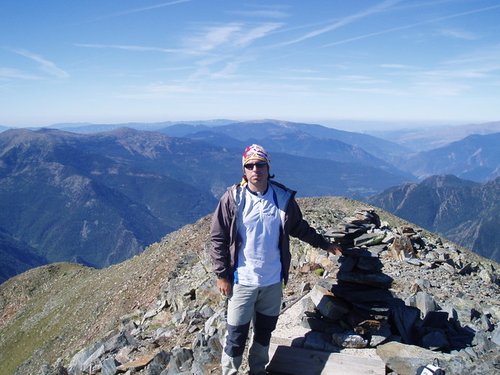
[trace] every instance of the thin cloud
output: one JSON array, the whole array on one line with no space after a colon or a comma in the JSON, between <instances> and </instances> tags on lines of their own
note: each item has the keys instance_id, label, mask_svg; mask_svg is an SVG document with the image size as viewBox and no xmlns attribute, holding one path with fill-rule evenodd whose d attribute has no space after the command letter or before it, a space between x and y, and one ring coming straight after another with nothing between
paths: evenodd
<instances>
[{"instance_id":1,"label":"thin cloud","mask_svg":"<svg viewBox=\"0 0 500 375\"><path fill-rule=\"evenodd\" d=\"M153 96L159 96L181 94L188 94L196 92L192 87L182 84L173 84L153 83L141 89L137 87L132 91L139 89L143 93L138 95Z\"/></svg>"},{"instance_id":2,"label":"thin cloud","mask_svg":"<svg viewBox=\"0 0 500 375\"><path fill-rule=\"evenodd\" d=\"M391 89L377 88L357 88L343 87L338 89L341 91L359 93L363 93L379 95L401 96L405 96L409 95L409 93L402 90Z\"/></svg>"},{"instance_id":3,"label":"thin cloud","mask_svg":"<svg viewBox=\"0 0 500 375\"><path fill-rule=\"evenodd\" d=\"M27 58L38 63L41 70L47 74L54 77L59 78L67 78L70 76L67 72L60 68L53 62L48 60L37 54L24 50L14 50L15 53L19 55Z\"/></svg>"},{"instance_id":4,"label":"thin cloud","mask_svg":"<svg viewBox=\"0 0 500 375\"><path fill-rule=\"evenodd\" d=\"M460 30L444 29L440 31L440 34L446 37L449 37L454 39L467 40L471 41L479 39L479 37L475 34L466 31Z\"/></svg>"},{"instance_id":5,"label":"thin cloud","mask_svg":"<svg viewBox=\"0 0 500 375\"><path fill-rule=\"evenodd\" d=\"M395 4L399 2L399 0L387 0L373 7L371 7L365 10L352 15L346 17L334 23L319 29L315 30L304 35L298 38L279 44L283 46L294 44L301 42L305 40L313 38L323 34L337 29L352 23L358 20L372 15L378 13L382 12L387 9L391 7Z\"/></svg>"},{"instance_id":6,"label":"thin cloud","mask_svg":"<svg viewBox=\"0 0 500 375\"><path fill-rule=\"evenodd\" d=\"M386 69L400 70L411 69L415 69L416 67L414 66L402 64L391 63L387 63L385 64L381 64L380 67Z\"/></svg>"},{"instance_id":7,"label":"thin cloud","mask_svg":"<svg viewBox=\"0 0 500 375\"><path fill-rule=\"evenodd\" d=\"M228 12L233 15L249 17L268 18L280 19L289 17L289 14L285 12L277 10L256 10L252 11L236 11Z\"/></svg>"},{"instance_id":8,"label":"thin cloud","mask_svg":"<svg viewBox=\"0 0 500 375\"><path fill-rule=\"evenodd\" d=\"M173 54L174 53L185 52L189 52L186 50L172 49L156 47L141 46L131 45L124 45L102 44L96 44L76 43L75 46L87 48L106 49L117 49L130 51L143 52L156 52Z\"/></svg>"},{"instance_id":9,"label":"thin cloud","mask_svg":"<svg viewBox=\"0 0 500 375\"><path fill-rule=\"evenodd\" d=\"M41 77L27 73L24 72L17 69L7 68L0 68L0 79L13 79L34 80L39 80L42 78Z\"/></svg>"},{"instance_id":10,"label":"thin cloud","mask_svg":"<svg viewBox=\"0 0 500 375\"><path fill-rule=\"evenodd\" d=\"M212 50L230 41L233 35L241 30L242 25L237 23L231 23L229 24L211 27L205 29L198 35L194 37L190 38L188 42L194 50L199 51L207 52Z\"/></svg>"},{"instance_id":11,"label":"thin cloud","mask_svg":"<svg viewBox=\"0 0 500 375\"><path fill-rule=\"evenodd\" d=\"M437 97L454 97L462 95L466 91L470 90L470 86L464 84L450 83L444 84L441 82L436 83L436 82L430 81L425 82L420 82L415 85L415 89L425 92L418 94L418 96Z\"/></svg>"},{"instance_id":12,"label":"thin cloud","mask_svg":"<svg viewBox=\"0 0 500 375\"><path fill-rule=\"evenodd\" d=\"M137 13L148 11L161 8L179 4L184 3L191 2L191 0L176 0L178 1L173 1L159 4L150 6L132 9L116 13L110 16L111 17L115 17Z\"/></svg>"},{"instance_id":13,"label":"thin cloud","mask_svg":"<svg viewBox=\"0 0 500 375\"><path fill-rule=\"evenodd\" d=\"M246 46L254 42L255 40L260 39L266 36L270 33L279 28L284 24L278 23L269 23L254 28L243 34L236 42L236 46Z\"/></svg>"},{"instance_id":14,"label":"thin cloud","mask_svg":"<svg viewBox=\"0 0 500 375\"><path fill-rule=\"evenodd\" d=\"M431 70L421 73L422 76L433 77L440 79L457 79L455 78L466 79L485 78L489 75L488 73L495 70L499 70L497 66L496 69L479 68L446 70L444 69Z\"/></svg>"},{"instance_id":15,"label":"thin cloud","mask_svg":"<svg viewBox=\"0 0 500 375\"><path fill-rule=\"evenodd\" d=\"M214 72L210 74L210 77L214 79L225 79L234 78L236 72L239 65L239 63L237 62L233 61L225 64L225 65L221 70Z\"/></svg>"},{"instance_id":16,"label":"thin cloud","mask_svg":"<svg viewBox=\"0 0 500 375\"><path fill-rule=\"evenodd\" d=\"M470 15L500 8L500 5L492 5L494 6L485 7L463 12L458 13L446 16L435 18L429 20L423 21L408 25L401 26L362 35L326 44L322 47L328 47L347 43L376 36L395 32L420 26L437 22Z\"/></svg>"},{"instance_id":17,"label":"thin cloud","mask_svg":"<svg viewBox=\"0 0 500 375\"><path fill-rule=\"evenodd\" d=\"M278 23L266 23L249 29L245 24L233 22L226 24L207 27L199 31L197 35L192 37L187 40L187 44L195 51L202 52L210 52L219 48L240 48L248 46L257 40L265 37L279 28L284 24Z\"/></svg>"},{"instance_id":18,"label":"thin cloud","mask_svg":"<svg viewBox=\"0 0 500 375\"><path fill-rule=\"evenodd\" d=\"M362 75L343 75L336 78L337 81L344 81L359 84L365 85L374 84L379 84L386 83L386 81L384 80L379 79L375 79L371 77Z\"/></svg>"},{"instance_id":19,"label":"thin cloud","mask_svg":"<svg viewBox=\"0 0 500 375\"><path fill-rule=\"evenodd\" d=\"M323 82L332 81L332 78L328 77L314 76L280 76L278 77L282 80L296 81Z\"/></svg>"}]
</instances>

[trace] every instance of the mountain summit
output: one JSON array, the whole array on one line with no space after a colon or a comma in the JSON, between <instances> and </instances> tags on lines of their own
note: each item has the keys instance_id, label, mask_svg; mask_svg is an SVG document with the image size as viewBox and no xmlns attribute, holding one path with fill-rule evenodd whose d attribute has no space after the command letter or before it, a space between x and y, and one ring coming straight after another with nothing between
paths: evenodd
<instances>
[{"instance_id":1,"label":"mountain summit","mask_svg":"<svg viewBox=\"0 0 500 375\"><path fill-rule=\"evenodd\" d=\"M498 365L499 325L499 303L498 264L461 248L394 216L359 202L337 198L299 198L305 218L326 235L343 243L346 248L345 256L337 258L293 239L291 246L293 255L291 279L285 290L283 320L296 305L307 315L296 317L296 326L309 327L304 339L294 338L297 350L331 352L346 353L358 350L380 356L388 367L402 375L415 373L416 367L437 357L448 373L493 373ZM121 263L99 270L73 264L61 263L36 268L12 278L0 286L0 361L3 375L37 374L61 374L68 369L70 374L87 373L115 374L129 370L138 374L183 373L217 373L224 326L224 301L217 292L208 256L210 215L168 235L139 255ZM319 303L315 308L304 296L325 287L333 289L337 305ZM336 327L337 322L344 332L348 326L356 330L344 336L337 334L335 343L322 329ZM349 312L327 319L318 313L329 314L323 307L341 305ZM293 344L285 339L292 329L278 329L275 338L288 345ZM367 290L383 298L374 303ZM352 365L362 365L365 357L361 354ZM343 346L358 342L358 349Z\"/></svg>"}]
</instances>

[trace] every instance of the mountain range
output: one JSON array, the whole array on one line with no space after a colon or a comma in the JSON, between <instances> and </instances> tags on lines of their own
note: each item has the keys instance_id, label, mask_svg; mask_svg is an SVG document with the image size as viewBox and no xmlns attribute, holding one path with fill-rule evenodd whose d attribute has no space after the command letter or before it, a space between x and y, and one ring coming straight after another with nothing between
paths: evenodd
<instances>
[{"instance_id":1,"label":"mountain range","mask_svg":"<svg viewBox=\"0 0 500 375\"><path fill-rule=\"evenodd\" d=\"M345 196L364 200L387 189L413 183L430 174L454 173L483 183L499 175L500 155L495 147L500 133L469 137L434 150L418 152L404 145L370 135L338 130L319 125L267 120L236 122L228 120L194 122L136 123L103 125L87 124L59 124L44 129L10 129L0 133L0 242L7 244L0 250L7 254L0 281L39 264L61 261L72 261L95 267L105 267L125 260L141 252L147 245L157 241L164 235L211 212L227 186L239 181L241 174L241 152L249 143L261 143L271 152L271 170L279 181L297 190L299 196ZM477 250L480 240L466 243ZM453 238L455 232L446 229L446 234ZM500 247L491 236L493 249ZM414 199L414 205L427 204ZM480 250L486 256L494 251ZM453 163L449 163L450 155L455 155Z\"/></svg>"},{"instance_id":2,"label":"mountain range","mask_svg":"<svg viewBox=\"0 0 500 375\"><path fill-rule=\"evenodd\" d=\"M487 258L500 262L500 233L498 225L498 215L500 211L500 177L483 184L460 179L453 175L431 176L419 183L411 183L391 188L368 199L371 204L382 208L402 218L409 220L431 231L441 234Z\"/></svg>"},{"instance_id":3,"label":"mountain range","mask_svg":"<svg viewBox=\"0 0 500 375\"><path fill-rule=\"evenodd\" d=\"M197 186L209 172L201 163L215 164L214 160L224 158L224 154L210 146L184 139L173 139L156 133L125 130L95 135L84 135L54 130L12 130L0 134L0 227L14 239L24 241L39 256L51 262L72 261L92 266L102 267L122 261L142 251L145 246L159 240L163 235L188 223L213 210L216 200L209 190L218 186L218 180L215 175L201 188ZM184 181L171 177L182 169ZM187 162L192 168L185 168Z\"/></svg>"},{"instance_id":4,"label":"mountain range","mask_svg":"<svg viewBox=\"0 0 500 375\"><path fill-rule=\"evenodd\" d=\"M406 147L416 152L427 151L438 148L463 139L471 135L486 135L500 132L500 121L495 122L477 123L458 125L443 125L427 126L423 125L416 127L400 126L395 130L374 130L368 131L369 134L381 138L386 139Z\"/></svg>"},{"instance_id":5,"label":"mountain range","mask_svg":"<svg viewBox=\"0 0 500 375\"><path fill-rule=\"evenodd\" d=\"M488 181L500 176L500 132L486 135L470 135L463 139L432 150L420 152L408 158L403 158L395 164L403 170L412 171L413 175L420 179L439 174L452 174L458 177L465 179L482 182Z\"/></svg>"}]
</instances>

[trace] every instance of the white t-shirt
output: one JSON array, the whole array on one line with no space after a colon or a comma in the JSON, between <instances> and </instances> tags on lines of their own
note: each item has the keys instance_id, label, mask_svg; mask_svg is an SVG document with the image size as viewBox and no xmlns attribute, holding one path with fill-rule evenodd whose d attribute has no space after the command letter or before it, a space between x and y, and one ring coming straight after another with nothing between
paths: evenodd
<instances>
[{"instance_id":1,"label":"white t-shirt","mask_svg":"<svg viewBox=\"0 0 500 375\"><path fill-rule=\"evenodd\" d=\"M237 268L235 274L235 283L250 286L266 286L281 282L281 266L279 246L279 238L281 223L279 211L274 199L274 191L270 185L265 194L257 193L253 193L245 188L244 207L238 218L238 233L242 241L238 255Z\"/></svg>"}]
</instances>

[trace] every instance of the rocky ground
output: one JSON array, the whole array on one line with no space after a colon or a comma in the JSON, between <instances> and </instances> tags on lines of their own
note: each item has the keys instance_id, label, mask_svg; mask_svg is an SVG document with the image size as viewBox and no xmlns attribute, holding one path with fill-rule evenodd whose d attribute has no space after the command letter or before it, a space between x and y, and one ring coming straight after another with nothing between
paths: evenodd
<instances>
[{"instance_id":1,"label":"rocky ground","mask_svg":"<svg viewBox=\"0 0 500 375\"><path fill-rule=\"evenodd\" d=\"M224 301L215 289L207 255L209 218L207 217L166 237L140 255L118 265L104 270L94 270L74 265L60 264L35 269L10 280L0 286L0 359L7 374L114 374L118 373L159 374L217 374L224 324ZM304 215L311 224L336 241L343 241L348 254L354 255L356 265L346 259L328 255L296 240L292 240L293 267L289 285L285 289L284 310L288 309L314 290L317 284L332 286L361 281L355 267L361 267L359 252L368 252L384 266L373 273L389 276L393 280L386 288L392 299L404 301L404 307L416 309L422 315L410 323L421 327L425 315L446 311L449 320L470 332L468 344L462 348L440 342L438 347L424 348L422 342L406 343L400 332L392 326L386 338L374 346L369 343L379 333L359 331L361 321L352 318L352 310L338 319L326 318L319 313L320 307L305 303L300 313L309 317L298 316L297 325L341 322L344 328L356 329L367 346L357 350L375 349L393 373L403 375L419 364L414 358L425 358L429 353L441 356L443 364L472 373L496 373L500 366L499 337L500 304L499 299L498 264L482 258L443 239L379 210L374 210L381 223L363 223L359 216L374 209L360 202L339 198L320 198L300 200ZM354 242L354 233L376 237L384 232L383 240ZM368 316L382 323L394 321L379 313ZM315 341L314 345L323 345L325 350L333 343L330 331L326 342ZM409 360L403 360L396 353L412 352ZM356 350L337 340L334 344L346 350ZM350 308L358 302L346 301ZM361 283L361 290L372 288ZM300 345L307 347L305 338ZM354 229L360 224L364 230Z\"/></svg>"}]
</instances>

